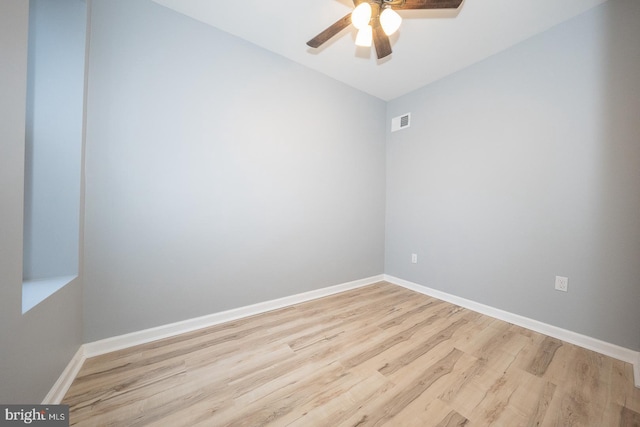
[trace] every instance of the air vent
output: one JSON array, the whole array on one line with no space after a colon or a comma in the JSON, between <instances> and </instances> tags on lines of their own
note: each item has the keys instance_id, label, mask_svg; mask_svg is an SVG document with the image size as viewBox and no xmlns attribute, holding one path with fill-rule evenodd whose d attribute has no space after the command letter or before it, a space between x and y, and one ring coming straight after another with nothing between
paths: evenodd
<instances>
[{"instance_id":1,"label":"air vent","mask_svg":"<svg viewBox=\"0 0 640 427\"><path fill-rule=\"evenodd\" d=\"M391 131L394 132L405 128L410 127L410 123L411 113L407 113L400 116L396 117L393 118L391 124Z\"/></svg>"}]
</instances>

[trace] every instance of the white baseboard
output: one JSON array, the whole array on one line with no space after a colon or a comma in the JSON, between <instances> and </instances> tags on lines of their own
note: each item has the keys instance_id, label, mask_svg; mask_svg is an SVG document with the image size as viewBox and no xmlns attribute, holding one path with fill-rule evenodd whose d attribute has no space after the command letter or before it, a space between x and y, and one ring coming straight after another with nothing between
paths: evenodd
<instances>
[{"instance_id":1,"label":"white baseboard","mask_svg":"<svg viewBox=\"0 0 640 427\"><path fill-rule=\"evenodd\" d=\"M625 362L630 363L634 366L634 378L635 386L640 388L640 352L629 349L574 332L528 318L450 294L385 274L383 279L388 282L471 310L507 322L544 334Z\"/></svg>"},{"instance_id":2,"label":"white baseboard","mask_svg":"<svg viewBox=\"0 0 640 427\"><path fill-rule=\"evenodd\" d=\"M173 336L258 314L342 292L379 282L385 279L383 275L380 275L341 284L290 296L212 314L130 333L84 344L84 351L87 358Z\"/></svg>"},{"instance_id":3,"label":"white baseboard","mask_svg":"<svg viewBox=\"0 0 640 427\"><path fill-rule=\"evenodd\" d=\"M81 345L64 370L56 382L42 402L43 405L52 404L60 404L65 395L82 366L86 358L83 345Z\"/></svg>"}]
</instances>

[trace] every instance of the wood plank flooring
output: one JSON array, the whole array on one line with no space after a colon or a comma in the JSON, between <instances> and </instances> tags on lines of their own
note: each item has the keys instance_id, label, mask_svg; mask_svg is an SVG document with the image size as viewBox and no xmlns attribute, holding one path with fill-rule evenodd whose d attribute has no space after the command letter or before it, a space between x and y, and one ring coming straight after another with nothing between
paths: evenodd
<instances>
[{"instance_id":1,"label":"wood plank flooring","mask_svg":"<svg viewBox=\"0 0 640 427\"><path fill-rule=\"evenodd\" d=\"M370 286L143 345L88 359L62 402L70 406L70 425L83 426L402 426L640 426L640 390L634 387L631 365L525 329L383 282Z\"/></svg>"}]
</instances>

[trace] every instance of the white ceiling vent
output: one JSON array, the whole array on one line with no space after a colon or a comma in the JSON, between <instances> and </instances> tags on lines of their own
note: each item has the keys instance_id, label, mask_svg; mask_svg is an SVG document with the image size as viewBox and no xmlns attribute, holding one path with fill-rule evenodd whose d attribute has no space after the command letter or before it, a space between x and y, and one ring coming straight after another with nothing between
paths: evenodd
<instances>
[{"instance_id":1,"label":"white ceiling vent","mask_svg":"<svg viewBox=\"0 0 640 427\"><path fill-rule=\"evenodd\" d=\"M411 113L407 113L400 116L392 118L391 125L391 132L393 132L406 128L410 127L410 125Z\"/></svg>"}]
</instances>

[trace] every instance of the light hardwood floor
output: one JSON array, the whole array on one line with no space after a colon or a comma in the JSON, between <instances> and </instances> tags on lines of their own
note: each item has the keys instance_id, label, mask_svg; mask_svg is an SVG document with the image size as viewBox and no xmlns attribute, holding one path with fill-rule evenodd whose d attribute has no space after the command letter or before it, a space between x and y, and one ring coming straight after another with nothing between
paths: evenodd
<instances>
[{"instance_id":1,"label":"light hardwood floor","mask_svg":"<svg viewBox=\"0 0 640 427\"><path fill-rule=\"evenodd\" d=\"M640 426L640 390L633 386L632 365L384 282L302 304L88 359L62 402L69 405L71 425L86 426L323 426L598 426Z\"/></svg>"}]
</instances>

